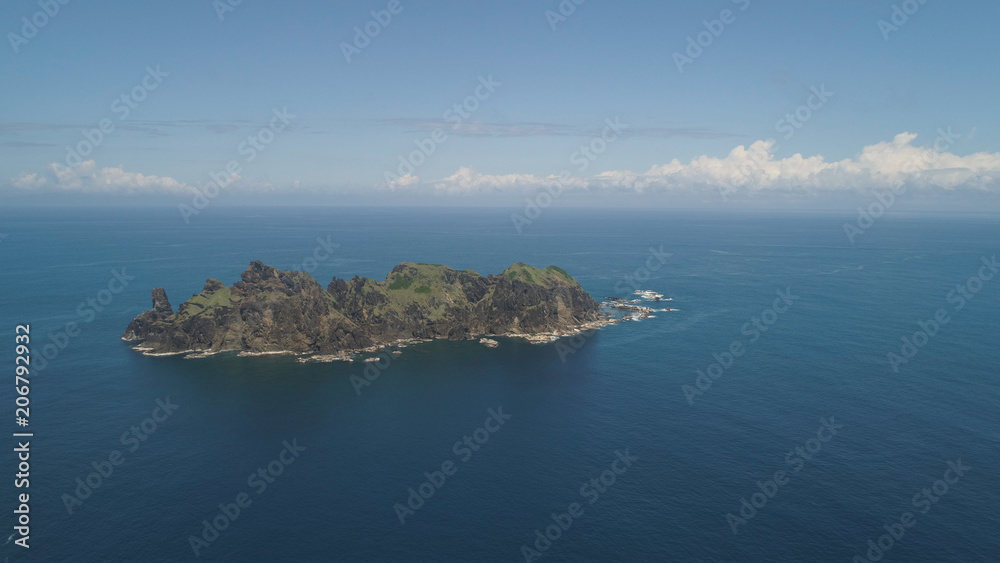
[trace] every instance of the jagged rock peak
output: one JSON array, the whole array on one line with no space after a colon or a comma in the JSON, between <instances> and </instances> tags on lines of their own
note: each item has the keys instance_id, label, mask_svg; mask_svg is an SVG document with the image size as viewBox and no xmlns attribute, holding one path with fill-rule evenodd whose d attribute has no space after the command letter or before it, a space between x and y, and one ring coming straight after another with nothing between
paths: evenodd
<instances>
[{"instance_id":1,"label":"jagged rock peak","mask_svg":"<svg viewBox=\"0 0 1000 563\"><path fill-rule=\"evenodd\" d=\"M382 282L357 276L348 281L334 278L325 290L309 273L282 271L254 260L231 288L210 277L202 290L173 312L162 289L153 290L154 308L141 314L127 327L123 339L144 341L141 350L151 353L241 351L255 353L285 351L298 353L339 354L407 339L447 338L458 339L505 334L536 335L570 333L601 320L598 304L568 273L554 266L541 269L518 262L499 275L483 276L471 270L456 270L443 265L405 262L394 267Z\"/></svg>"},{"instance_id":2,"label":"jagged rock peak","mask_svg":"<svg viewBox=\"0 0 1000 563\"><path fill-rule=\"evenodd\" d=\"M168 298L163 288L157 288L152 290L152 311L159 313L167 313L169 314L173 312L172 307L169 302Z\"/></svg>"}]
</instances>

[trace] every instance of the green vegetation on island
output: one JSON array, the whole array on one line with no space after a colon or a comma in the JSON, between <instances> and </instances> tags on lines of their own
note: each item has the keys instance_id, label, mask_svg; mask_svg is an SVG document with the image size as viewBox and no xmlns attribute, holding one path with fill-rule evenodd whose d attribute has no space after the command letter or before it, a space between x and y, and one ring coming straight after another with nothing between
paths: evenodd
<instances>
[{"instance_id":1,"label":"green vegetation on island","mask_svg":"<svg viewBox=\"0 0 1000 563\"><path fill-rule=\"evenodd\" d=\"M241 276L241 280L230 287L210 278L201 292L191 297L174 312L163 289L153 289L153 308L134 318L121 338L142 343L135 348L149 354L237 351L248 353L292 352L301 354L342 355L404 341L435 338L466 339L498 335L551 338L601 324L598 303L565 271L555 266L540 269L518 262L497 275L483 276L472 270L459 271L443 265L405 262L398 265L380 282L357 276L350 280L334 278L325 289L307 272L281 271L255 260Z\"/></svg>"}]
</instances>

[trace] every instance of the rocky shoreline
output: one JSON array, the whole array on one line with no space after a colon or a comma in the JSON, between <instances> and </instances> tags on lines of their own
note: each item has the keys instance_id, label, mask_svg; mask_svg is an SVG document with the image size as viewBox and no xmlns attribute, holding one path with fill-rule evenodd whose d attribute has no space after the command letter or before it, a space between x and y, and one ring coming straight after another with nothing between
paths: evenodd
<instances>
[{"instance_id":1,"label":"rocky shoreline","mask_svg":"<svg viewBox=\"0 0 1000 563\"><path fill-rule=\"evenodd\" d=\"M451 340L446 338L406 338L384 344L355 349L344 350L334 354L314 354L307 352L298 352L290 350L281 350L262 352L249 352L236 349L205 350L201 349L193 349L168 352L154 352L151 348L140 345L132 346L133 350L147 356L182 356L186 359L200 359L233 352L238 357L254 357L274 355L283 355L300 356L295 360L300 363L315 362L328 363L338 361L352 363L359 360L355 357L370 354L375 354L390 348L393 355L403 354L398 348L405 348L411 345L439 340ZM608 318L597 321L589 322L568 330L528 334L516 333L477 335L469 338L470 341L478 339L479 343L491 348L499 347L499 342L489 337L498 337L524 340L532 344L544 344L592 330L597 330L606 326L617 324L621 319ZM363 358L364 362L377 361L378 357ZM122 340L129 341L123 336Z\"/></svg>"},{"instance_id":2,"label":"rocky shoreline","mask_svg":"<svg viewBox=\"0 0 1000 563\"><path fill-rule=\"evenodd\" d=\"M633 293L641 298L632 299L628 299L617 297L607 297L605 302L601 304L604 307L626 313L619 321L636 321L654 317L653 312L667 312L678 311L673 308L654 309L650 307L638 304L644 301L660 302L665 301L672 301L672 298L664 298L662 294L649 290L637 290Z\"/></svg>"},{"instance_id":3,"label":"rocky shoreline","mask_svg":"<svg viewBox=\"0 0 1000 563\"><path fill-rule=\"evenodd\" d=\"M299 361L352 361L356 356L438 339L475 340L493 348L493 337L521 338L534 343L547 342L617 322L566 272L552 265L541 270L518 262L499 275L482 276L470 270L459 271L440 265L404 263L395 267L382 283L358 276L349 281L334 278L326 289L307 273L282 271L254 261L232 287L210 278L202 290L174 311L163 289L152 290L153 308L133 319L121 339L135 343L134 350L149 356L183 355L188 358L201 358L225 352L236 352L239 356L295 355Z\"/></svg>"},{"instance_id":4,"label":"rocky shoreline","mask_svg":"<svg viewBox=\"0 0 1000 563\"><path fill-rule=\"evenodd\" d=\"M437 340L450 340L446 338L403 338L396 341L362 348L343 350L333 354L316 354L286 350L262 352L250 352L233 349L212 351L195 349L172 352L154 352L149 348L141 345L133 346L132 349L148 356L168 356L183 355L184 359L199 359L227 353L235 353L239 357L253 357L273 355L283 355L298 356L295 361L299 363L318 362L322 363L343 362L351 363L359 361L358 356L376 354L392 348L391 354L397 356L402 354L401 348ZM585 323L563 330L528 334L522 333L513 333L478 335L472 336L467 340L477 340L489 348L499 347L499 342L490 337L510 338L524 340L531 344L547 344L558 340L623 322L641 320L654 317L651 313L656 310L638 306L649 313L635 318L631 314L620 317L604 316L598 320ZM600 304L613 309L626 310L618 306L613 301ZM370 356L359 360L365 362L377 362L380 356ZM663 311L675 311L678 309L663 309Z\"/></svg>"},{"instance_id":5,"label":"rocky shoreline","mask_svg":"<svg viewBox=\"0 0 1000 563\"><path fill-rule=\"evenodd\" d=\"M671 301L650 290L636 290L639 299L609 297L600 304L595 302L583 315L573 316L569 323L559 323L550 330L525 331L520 324L505 331L487 331L467 334L461 339L450 335L406 336L362 346L346 347L327 353L316 350L273 349L265 350L248 349L234 344L167 350L162 346L150 346L148 338L140 338L141 332L156 333L151 328L169 326L178 321L177 317L185 310L202 302L211 302L215 293L224 288L219 282L209 279L202 293L195 296L174 313L162 289L153 290L153 308L135 319L121 338L126 341L143 340L132 349L147 356L182 356L186 359L204 358L225 353L235 353L240 357L283 355L297 356L296 362L353 362L366 355L361 361L376 362L382 356L369 356L391 348L393 356L401 354L401 348L435 340L476 340L485 347L496 348L500 343L493 338L519 338L533 344L544 344L626 321L638 321L654 317L655 311L677 311L670 308L656 309L639 304L644 301ZM267 297L271 293L260 293L259 289L247 293L255 298L250 301L261 301L261 295ZM233 307L220 307L222 314ZM197 314L186 320L192 325ZM199 313L203 314L207 307L201 306ZM152 327L144 328L143 323L151 323Z\"/></svg>"}]
</instances>

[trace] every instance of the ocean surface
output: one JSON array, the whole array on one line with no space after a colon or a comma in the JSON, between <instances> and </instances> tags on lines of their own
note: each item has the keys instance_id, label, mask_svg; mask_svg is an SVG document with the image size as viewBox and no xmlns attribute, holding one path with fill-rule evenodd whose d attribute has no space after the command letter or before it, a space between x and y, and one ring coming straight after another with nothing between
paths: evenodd
<instances>
[{"instance_id":1,"label":"ocean surface","mask_svg":"<svg viewBox=\"0 0 1000 563\"><path fill-rule=\"evenodd\" d=\"M184 222L176 209L8 208L0 211L0 289L0 357L11 372L0 396L11 432L30 431L30 489L14 488L16 438L5 438L2 523L13 532L16 493L30 492L30 550L8 541L1 555L12 561L452 562L843 561L1000 561L1000 352L997 342L1000 284L986 265L1000 248L1000 220L983 216L884 215L852 243L843 228L857 217L817 214L547 209L518 233L507 209L359 208L216 208ZM649 288L674 300L653 318L612 326L571 342L538 345L503 338L495 350L467 341L423 343L381 363L298 363L289 357L145 357L119 339L130 319L151 305L150 290L163 286L175 309L212 277L230 285L256 259L276 267L306 269L325 286L333 276L382 278L400 261L426 262L496 274L514 262L565 268L597 299ZM15 325L31 323L30 426L14 425Z\"/></svg>"}]
</instances>

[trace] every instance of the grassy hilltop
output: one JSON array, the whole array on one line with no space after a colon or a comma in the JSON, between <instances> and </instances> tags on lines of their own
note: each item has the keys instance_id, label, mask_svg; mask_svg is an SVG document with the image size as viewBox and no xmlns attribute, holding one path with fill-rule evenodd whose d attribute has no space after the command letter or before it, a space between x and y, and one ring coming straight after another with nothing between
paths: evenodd
<instances>
[{"instance_id":1,"label":"grassy hilltop","mask_svg":"<svg viewBox=\"0 0 1000 563\"><path fill-rule=\"evenodd\" d=\"M383 282L357 276L349 280L334 278L325 289L307 272L281 271L255 260L241 276L241 280L230 287L210 277L201 292L191 297L174 312L163 289L153 289L153 308L133 319L122 338L129 341L143 341L139 349L149 353L175 353L193 351L290 352L324 354L347 353L412 338L462 339L491 335L525 335L568 332L599 319L598 305L566 271L554 266L541 269L517 262L498 275L483 276L472 270L459 271L443 265L405 262L394 267Z\"/></svg>"}]
</instances>

